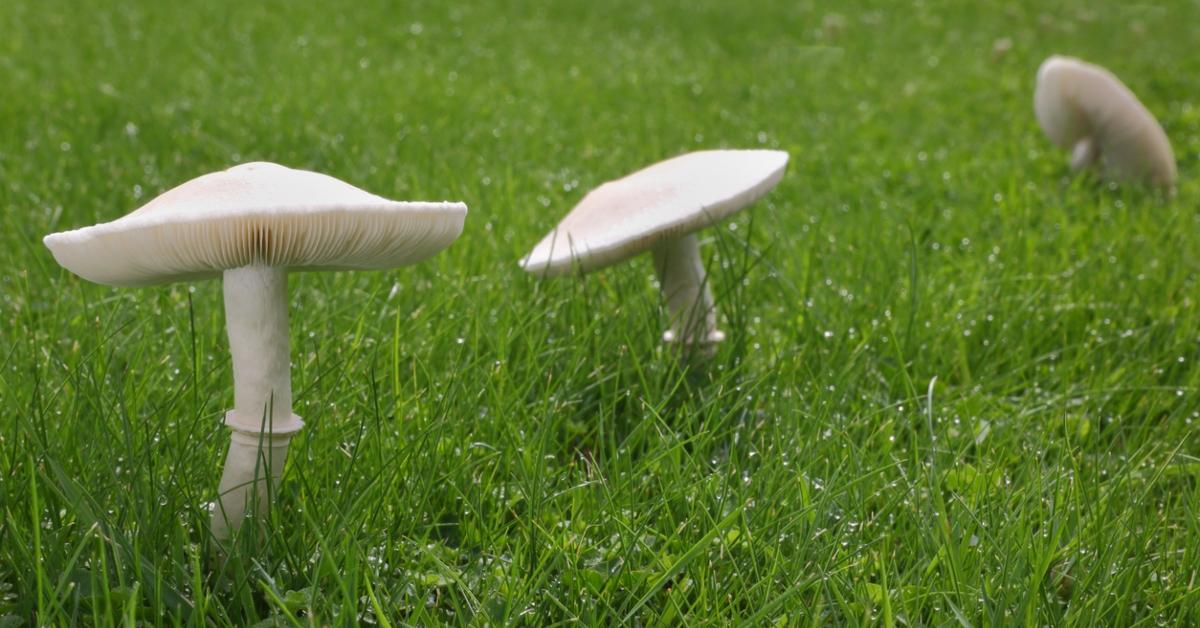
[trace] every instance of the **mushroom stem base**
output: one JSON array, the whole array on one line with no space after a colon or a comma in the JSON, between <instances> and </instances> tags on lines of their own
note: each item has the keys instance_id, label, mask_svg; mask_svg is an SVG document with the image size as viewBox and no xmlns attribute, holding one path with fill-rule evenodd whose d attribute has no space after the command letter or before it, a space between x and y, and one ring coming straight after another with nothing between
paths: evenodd
<instances>
[{"instance_id":1,"label":"mushroom stem base","mask_svg":"<svg viewBox=\"0 0 1200 628\"><path fill-rule=\"evenodd\" d=\"M1072 171L1079 171L1087 168L1093 165L1097 160L1099 156L1099 146L1092 137L1084 137L1077 142L1073 147L1072 152L1072 157L1070 166Z\"/></svg>"},{"instance_id":2,"label":"mushroom stem base","mask_svg":"<svg viewBox=\"0 0 1200 628\"><path fill-rule=\"evenodd\" d=\"M698 241L694 233L665 240L655 245L652 250L654 263L670 318L670 327L663 335L664 342L709 347L724 339L724 334L716 329L716 313L712 293L707 281L707 276L700 256Z\"/></svg>"},{"instance_id":3,"label":"mushroom stem base","mask_svg":"<svg viewBox=\"0 0 1200 628\"><path fill-rule=\"evenodd\" d=\"M253 433L231 429L231 441L218 491L218 500L212 514L211 529L215 538L222 541L228 539L234 530L238 529L247 517L260 517L266 513L282 472L292 434L280 434Z\"/></svg>"}]
</instances>

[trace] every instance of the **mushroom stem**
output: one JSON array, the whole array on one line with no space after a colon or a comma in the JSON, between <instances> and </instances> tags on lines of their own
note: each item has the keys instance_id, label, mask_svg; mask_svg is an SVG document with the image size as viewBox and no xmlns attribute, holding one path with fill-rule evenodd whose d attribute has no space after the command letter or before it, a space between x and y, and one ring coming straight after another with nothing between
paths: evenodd
<instances>
[{"instance_id":1,"label":"mushroom stem","mask_svg":"<svg viewBox=\"0 0 1200 628\"><path fill-rule=\"evenodd\" d=\"M1074 146L1072 150L1072 157L1070 165L1072 171L1078 171L1089 167L1095 162L1099 155L1099 149L1097 144L1093 138L1089 137L1083 137Z\"/></svg>"},{"instance_id":2,"label":"mushroom stem","mask_svg":"<svg viewBox=\"0 0 1200 628\"><path fill-rule=\"evenodd\" d=\"M274 492L282 473L291 435L275 435L263 433L250 433L231 428L231 441L218 490L219 496L218 507L212 514L211 530L215 538L221 541L227 540L233 531L240 527L248 513L262 516L268 509L270 497Z\"/></svg>"},{"instance_id":3,"label":"mushroom stem","mask_svg":"<svg viewBox=\"0 0 1200 628\"><path fill-rule=\"evenodd\" d=\"M286 269L262 266L247 266L225 271L223 279L227 328L233 365L235 405L233 412L238 423L237 428L247 431L286 423L292 416L291 398L287 278Z\"/></svg>"},{"instance_id":4,"label":"mushroom stem","mask_svg":"<svg viewBox=\"0 0 1200 628\"><path fill-rule=\"evenodd\" d=\"M288 321L287 275L285 269L262 266L248 266L225 271L223 279L227 325L233 367L235 400L234 409L226 414L226 423L232 430L231 443L219 488L218 508L213 511L212 530L215 537L224 541L239 526L253 501L259 511L267 509L269 492L281 474L291 436L303 426L300 418L292 414Z\"/></svg>"},{"instance_id":5,"label":"mushroom stem","mask_svg":"<svg viewBox=\"0 0 1200 628\"><path fill-rule=\"evenodd\" d=\"M698 240L693 233L663 240L652 248L654 264L661 286L661 291L666 302L670 319L670 329L663 334L663 342L680 342L684 344L714 345L724 339L724 333L716 329L716 312L711 291L707 283L707 276L699 252Z\"/></svg>"}]
</instances>

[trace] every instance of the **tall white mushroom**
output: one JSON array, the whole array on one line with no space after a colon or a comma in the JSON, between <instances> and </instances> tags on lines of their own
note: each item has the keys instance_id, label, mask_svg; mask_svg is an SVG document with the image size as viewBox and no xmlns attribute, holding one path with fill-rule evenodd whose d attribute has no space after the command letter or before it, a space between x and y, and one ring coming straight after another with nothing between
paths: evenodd
<instances>
[{"instance_id":1,"label":"tall white mushroom","mask_svg":"<svg viewBox=\"0 0 1200 628\"><path fill-rule=\"evenodd\" d=\"M462 203L396 202L372 194L330 176L268 163L252 163L201 176L166 192L131 213L115 221L46 236L43 241L63 267L92 282L117 286L137 286L222 277L234 381L234 407L224 418L233 434L211 523L214 536L224 540L243 520L253 499L262 510L267 506L268 485L273 487L281 473L290 439L304 424L292 411L289 348L287 273L293 271L387 269L419 262L445 248L461 234L467 209Z\"/></svg>"},{"instance_id":2,"label":"tall white mushroom","mask_svg":"<svg viewBox=\"0 0 1200 628\"><path fill-rule=\"evenodd\" d=\"M710 150L685 154L650 166L615 181L608 182L588 193L579 204L519 262L526 271L542 277L564 275L575 269L588 272L618 263L650 249L669 313L670 325L662 340L707 348L720 342L725 335L716 328L717 316L695 233L759 200L782 179L788 160L787 152L768 150Z\"/></svg>"},{"instance_id":3,"label":"tall white mushroom","mask_svg":"<svg viewBox=\"0 0 1200 628\"><path fill-rule=\"evenodd\" d=\"M1145 183L1169 190L1173 188L1176 178L1176 164L1168 138L1154 117L1137 98L1115 75L1103 68L1072 57L1051 56L1039 67L1034 100L1036 116L1047 137L1058 146L1072 151L1071 168L1076 171L1098 164L1104 176L1115 181Z\"/></svg>"}]
</instances>

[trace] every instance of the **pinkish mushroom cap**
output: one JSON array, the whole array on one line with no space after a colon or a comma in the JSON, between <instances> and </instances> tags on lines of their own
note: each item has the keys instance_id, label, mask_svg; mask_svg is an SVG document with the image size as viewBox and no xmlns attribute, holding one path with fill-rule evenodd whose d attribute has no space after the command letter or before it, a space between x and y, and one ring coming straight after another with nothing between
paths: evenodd
<instances>
[{"instance_id":1,"label":"pinkish mushroom cap","mask_svg":"<svg viewBox=\"0 0 1200 628\"><path fill-rule=\"evenodd\" d=\"M576 266L586 272L620 262L648 250L660 241L692 233L721 220L758 200L778 183L786 170L788 153L774 150L708 150L689 153L657 163L619 179L605 183L587 194L574 209L521 260L521 266L528 272L544 276L567 274Z\"/></svg>"}]
</instances>

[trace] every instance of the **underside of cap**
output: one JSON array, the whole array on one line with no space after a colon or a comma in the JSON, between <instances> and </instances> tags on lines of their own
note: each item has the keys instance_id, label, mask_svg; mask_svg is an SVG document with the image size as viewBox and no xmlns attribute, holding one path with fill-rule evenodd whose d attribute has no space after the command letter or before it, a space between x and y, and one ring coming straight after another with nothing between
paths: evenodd
<instances>
[{"instance_id":1,"label":"underside of cap","mask_svg":"<svg viewBox=\"0 0 1200 628\"><path fill-rule=\"evenodd\" d=\"M228 269L254 265L281 267L299 271L381 269L406 265L425 259L451 244L462 231L467 209L462 203L397 202L378 197L332 177L271 164L255 163L200 177L168 191L127 216L111 222L46 236L43 241L63 267L90 281L110 285L135 286L214 277Z\"/></svg>"},{"instance_id":2,"label":"underside of cap","mask_svg":"<svg viewBox=\"0 0 1200 628\"><path fill-rule=\"evenodd\" d=\"M586 272L614 264L646 251L659 241L688 234L711 225L758 200L782 179L788 160L787 152L770 150L711 150L688 153L650 166L620 179L606 183L590 192L520 263L526 271L543 276L563 275L577 268Z\"/></svg>"}]
</instances>

